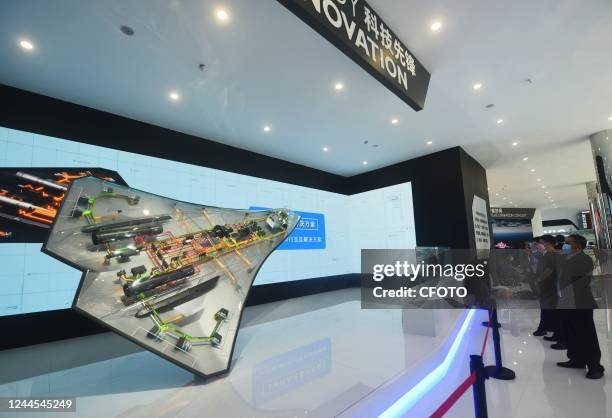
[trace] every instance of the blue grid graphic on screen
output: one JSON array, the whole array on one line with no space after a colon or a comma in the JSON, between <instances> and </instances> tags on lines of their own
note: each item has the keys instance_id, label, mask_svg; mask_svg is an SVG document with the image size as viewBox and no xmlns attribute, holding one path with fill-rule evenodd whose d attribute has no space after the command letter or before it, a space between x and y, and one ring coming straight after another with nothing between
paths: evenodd
<instances>
[{"instance_id":1,"label":"blue grid graphic on screen","mask_svg":"<svg viewBox=\"0 0 612 418\"><path fill-rule=\"evenodd\" d=\"M301 250L322 249L326 249L325 230L325 214L299 211L293 211L301 216L299 223L293 232L276 250ZM264 207L250 206L248 210L265 210L270 209Z\"/></svg>"}]
</instances>

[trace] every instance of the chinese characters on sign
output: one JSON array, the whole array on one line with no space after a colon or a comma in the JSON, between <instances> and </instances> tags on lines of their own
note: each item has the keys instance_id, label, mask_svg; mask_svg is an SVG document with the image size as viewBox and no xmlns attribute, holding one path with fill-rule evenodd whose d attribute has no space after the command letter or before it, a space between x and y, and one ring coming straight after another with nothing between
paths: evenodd
<instances>
[{"instance_id":1,"label":"chinese characters on sign","mask_svg":"<svg viewBox=\"0 0 612 418\"><path fill-rule=\"evenodd\" d=\"M532 219L536 210L532 208L491 208L490 211L491 217L497 219Z\"/></svg>"},{"instance_id":2,"label":"chinese characters on sign","mask_svg":"<svg viewBox=\"0 0 612 418\"><path fill-rule=\"evenodd\" d=\"M293 211L301 217L293 231L276 250L303 250L326 249L325 217L324 214L299 211ZM250 206L248 210L268 210L264 207L254 206Z\"/></svg>"},{"instance_id":3,"label":"chinese characters on sign","mask_svg":"<svg viewBox=\"0 0 612 418\"><path fill-rule=\"evenodd\" d=\"M365 0L277 0L347 55L400 98L417 111L423 108L430 78L429 73Z\"/></svg>"},{"instance_id":4,"label":"chinese characters on sign","mask_svg":"<svg viewBox=\"0 0 612 418\"><path fill-rule=\"evenodd\" d=\"M490 249L490 242L489 223L487 213L487 206L485 200L478 196L474 195L473 200L472 209L476 251L477 250L486 250Z\"/></svg>"}]
</instances>

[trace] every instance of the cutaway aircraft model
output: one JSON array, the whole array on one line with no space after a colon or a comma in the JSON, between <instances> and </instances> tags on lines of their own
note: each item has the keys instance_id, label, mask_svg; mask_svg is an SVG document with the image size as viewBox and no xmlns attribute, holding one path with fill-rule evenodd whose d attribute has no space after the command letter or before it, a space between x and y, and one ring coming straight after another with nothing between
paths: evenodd
<instances>
[{"instance_id":1,"label":"cutaway aircraft model","mask_svg":"<svg viewBox=\"0 0 612 418\"><path fill-rule=\"evenodd\" d=\"M86 177L72 181L42 251L84 271L73 304L73 308L132 341L198 375L206 377L228 371L245 300L257 273L265 260L295 228L300 217L287 209L256 211L217 208L182 202L140 191L92 177Z\"/></svg>"}]
</instances>

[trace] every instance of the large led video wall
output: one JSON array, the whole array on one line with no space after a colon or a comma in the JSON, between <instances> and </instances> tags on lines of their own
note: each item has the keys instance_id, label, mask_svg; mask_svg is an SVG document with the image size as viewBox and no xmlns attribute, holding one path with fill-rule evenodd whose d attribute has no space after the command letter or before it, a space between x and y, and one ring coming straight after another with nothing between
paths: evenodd
<instances>
[{"instance_id":1,"label":"large led video wall","mask_svg":"<svg viewBox=\"0 0 612 418\"><path fill-rule=\"evenodd\" d=\"M270 256L256 278L255 285L360 272L360 248L414 248L416 244L411 185L406 183L349 196L172 161L131 153L0 127L0 167L9 168L50 167L99 168L116 172L125 183L134 188L183 201L228 208L272 208L287 207L301 215L300 224L282 246ZM0 237L0 316L48 310L69 308L80 278L80 272L40 252L41 243L12 242L8 237Z\"/></svg>"}]
</instances>

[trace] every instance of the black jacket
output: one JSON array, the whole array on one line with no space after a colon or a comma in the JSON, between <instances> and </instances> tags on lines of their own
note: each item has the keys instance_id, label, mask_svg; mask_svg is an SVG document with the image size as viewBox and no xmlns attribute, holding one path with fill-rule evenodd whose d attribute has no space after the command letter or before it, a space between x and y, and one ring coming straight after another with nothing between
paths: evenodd
<instances>
[{"instance_id":1,"label":"black jacket","mask_svg":"<svg viewBox=\"0 0 612 418\"><path fill-rule=\"evenodd\" d=\"M559 308L596 309L597 305L591 291L590 287L592 276L591 276L594 266L592 259L582 251L571 255L566 256L561 265L559 280L559 289L561 294L559 304Z\"/></svg>"},{"instance_id":2,"label":"black jacket","mask_svg":"<svg viewBox=\"0 0 612 418\"><path fill-rule=\"evenodd\" d=\"M538 263L536 274L536 280L539 292L540 298L551 298L556 299L557 293L557 282L558 270L561 259L559 254L553 251L549 251L541 257Z\"/></svg>"}]
</instances>

